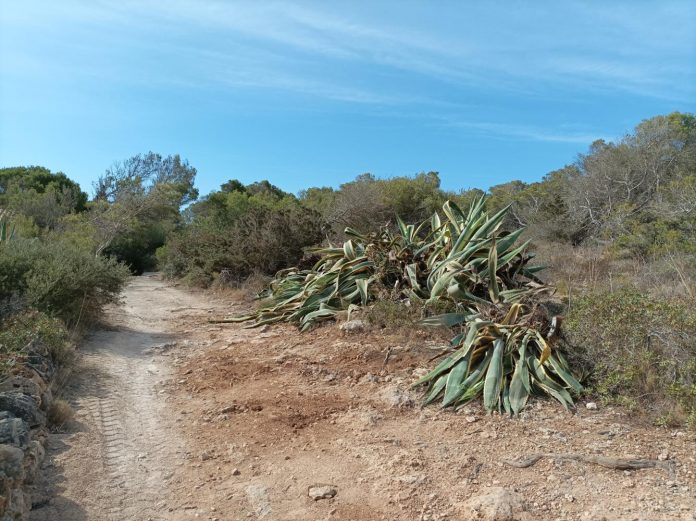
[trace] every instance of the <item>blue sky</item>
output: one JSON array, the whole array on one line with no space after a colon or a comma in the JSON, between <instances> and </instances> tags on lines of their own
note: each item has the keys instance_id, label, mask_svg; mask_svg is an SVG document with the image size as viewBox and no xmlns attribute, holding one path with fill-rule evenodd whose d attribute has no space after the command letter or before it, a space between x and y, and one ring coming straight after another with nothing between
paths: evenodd
<instances>
[{"instance_id":1,"label":"blue sky","mask_svg":"<svg viewBox=\"0 0 696 521\"><path fill-rule=\"evenodd\" d=\"M696 2L420 1L242 2L205 0L129 1L5 1L0 2L0 166L36 164L63 171L89 189L93 180L114 161L141 152L179 153L199 169L198 185L204 194L231 177L250 182L266 178L292 193L309 186L336 186L366 171L382 177L438 170L446 188L486 187L513 179L537 180L550 171L573 161L595 138L618 139L644 118L677 110L693 112L696 104Z\"/></svg>"}]
</instances>

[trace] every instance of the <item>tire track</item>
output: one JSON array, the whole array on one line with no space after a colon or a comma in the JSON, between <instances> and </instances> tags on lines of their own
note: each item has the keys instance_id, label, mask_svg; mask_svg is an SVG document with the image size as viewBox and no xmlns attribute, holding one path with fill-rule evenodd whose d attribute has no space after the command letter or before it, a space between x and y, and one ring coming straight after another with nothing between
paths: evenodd
<instances>
[{"instance_id":1,"label":"tire track","mask_svg":"<svg viewBox=\"0 0 696 521\"><path fill-rule=\"evenodd\" d=\"M43 507L32 512L31 521L126 521L159 521L180 519L165 507L173 503L174 495L167 484L178 468L179 458L185 447L165 409L163 396L159 394L157 384L167 378L170 372L166 357L153 357L150 348L174 341L177 336L169 332L177 327L172 310L187 304L200 307L203 299L167 286L156 277L139 277L133 279L126 290L124 304L109 313L109 324L114 329L98 331L91 335L81 349L80 363L74 375L71 390L76 413L74 432L50 438L45 485L50 497Z\"/></svg>"}]
</instances>

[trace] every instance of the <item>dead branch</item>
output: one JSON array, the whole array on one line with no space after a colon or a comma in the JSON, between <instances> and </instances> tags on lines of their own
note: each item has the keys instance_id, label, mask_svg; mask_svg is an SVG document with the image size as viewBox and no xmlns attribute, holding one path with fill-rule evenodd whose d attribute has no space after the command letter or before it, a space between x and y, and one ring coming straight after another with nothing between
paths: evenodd
<instances>
[{"instance_id":1,"label":"dead branch","mask_svg":"<svg viewBox=\"0 0 696 521\"><path fill-rule=\"evenodd\" d=\"M599 465L603 467L618 470L633 470L651 468L659 468L673 471L673 462L647 459L631 459L611 458L602 456L598 456L577 454L557 454L547 453L545 454L535 454L523 459L515 460L502 460L506 464L518 468L527 468L533 466L540 460L544 458L548 458L556 460L569 460Z\"/></svg>"}]
</instances>

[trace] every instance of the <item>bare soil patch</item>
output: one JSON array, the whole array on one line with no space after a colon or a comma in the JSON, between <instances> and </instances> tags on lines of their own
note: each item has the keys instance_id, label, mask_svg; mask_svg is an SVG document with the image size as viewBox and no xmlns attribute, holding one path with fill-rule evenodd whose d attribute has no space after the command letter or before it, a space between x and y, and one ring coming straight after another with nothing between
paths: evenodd
<instances>
[{"instance_id":1,"label":"bare soil patch","mask_svg":"<svg viewBox=\"0 0 696 521\"><path fill-rule=\"evenodd\" d=\"M582 403L574 414L551 402L537 402L518 419L486 414L476 405L457 411L418 407L419 395L408 387L434 354L432 340L415 336L407 339L375 332L344 336L333 323L302 335L289 325L247 330L237 324L207 324L207 316L243 312L248 303L237 301L222 302L167 286L155 277L136 279L126 292L125 307L112 310L116 331L97 334L84 350L85 370L73 391L76 416L70 431L53 438L46 479L53 487L35 519L129 519L410 520L473 519L472 498L508 489L517 498L511 519L572 520L692 520L696 510L695 439L693 432L671 430L630 422L620 410L605 408L587 410ZM524 469L505 464L540 453L655 459L672 462L667 469L613 470L579 460L544 458ZM69 517L71 507L83 517Z\"/></svg>"}]
</instances>

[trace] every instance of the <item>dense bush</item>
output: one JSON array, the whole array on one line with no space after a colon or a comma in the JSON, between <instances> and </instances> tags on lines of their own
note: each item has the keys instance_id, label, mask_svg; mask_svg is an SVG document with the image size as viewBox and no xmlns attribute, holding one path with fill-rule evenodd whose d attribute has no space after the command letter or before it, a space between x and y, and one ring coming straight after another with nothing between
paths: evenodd
<instances>
[{"instance_id":1,"label":"dense bush","mask_svg":"<svg viewBox=\"0 0 696 521\"><path fill-rule=\"evenodd\" d=\"M64 320L71 327L82 320L88 321L96 318L104 305L116 299L128 276L128 268L107 257L97 257L86 251L75 248L59 240L46 242L35 239L15 239L9 247L0 247L0 302L15 300L18 306L36 309Z\"/></svg>"},{"instance_id":2,"label":"dense bush","mask_svg":"<svg viewBox=\"0 0 696 521\"><path fill-rule=\"evenodd\" d=\"M67 330L85 326L97 318L105 304L115 301L129 274L127 267L108 257L95 255L98 236L92 210L79 186L61 173L54 174L42 167L0 169L0 375L22 364L29 348L36 341L47 347L57 366L66 363L73 351L68 341Z\"/></svg>"},{"instance_id":3,"label":"dense bush","mask_svg":"<svg viewBox=\"0 0 696 521\"><path fill-rule=\"evenodd\" d=\"M197 199L199 191L193 186L197 170L178 155L164 157L153 152L139 154L123 161L117 162L100 177L95 185L95 198L89 205L89 223L96 253L114 257L129 266L135 274L154 268L156 250L164 244L167 236L181 223L181 208Z\"/></svg>"},{"instance_id":4,"label":"dense bush","mask_svg":"<svg viewBox=\"0 0 696 521\"><path fill-rule=\"evenodd\" d=\"M112 243L104 251L104 255L113 257L128 266L133 273L139 275L147 271L152 271L156 269L157 263L156 250L165 245L169 229L174 227L169 223L152 221L136 223L131 229L124 232L114 239Z\"/></svg>"},{"instance_id":5,"label":"dense bush","mask_svg":"<svg viewBox=\"0 0 696 521\"><path fill-rule=\"evenodd\" d=\"M160 269L169 277L181 277L193 285L208 286L222 270L227 270L232 280L241 280L256 272L272 274L299 261L305 248L322 240L320 220L316 212L301 205L295 197L284 193L267 183L256 183L247 187L230 182L223 185L223 190L212 194L189 209L190 223L178 232L171 235L167 244L157 254Z\"/></svg>"},{"instance_id":6,"label":"dense bush","mask_svg":"<svg viewBox=\"0 0 696 521\"><path fill-rule=\"evenodd\" d=\"M614 292L600 291L587 294L573 300L565 325L566 336L577 352L582 352L582 362L590 371L591 391L607 402L623 404L637 411L641 411L660 422L670 424L681 424L687 421L696 428L696 299L666 299L629 289Z\"/></svg>"},{"instance_id":7,"label":"dense bush","mask_svg":"<svg viewBox=\"0 0 696 521\"><path fill-rule=\"evenodd\" d=\"M401 176L384 179L379 179L368 173L357 176L355 180L341 185L337 191L330 188L310 188L300 193L300 201L306 207L318 211L327 234L331 238L341 240L345 239L344 228L349 227L367 232L377 232L385 225L396 226L395 216L399 216L407 222L421 221L427 218L439 208L451 194L445 193L440 187L440 179L437 171L407 176Z\"/></svg>"},{"instance_id":8,"label":"dense bush","mask_svg":"<svg viewBox=\"0 0 696 521\"><path fill-rule=\"evenodd\" d=\"M62 217L73 212L82 212L86 209L87 195L80 188L78 184L71 180L62 172L54 173L44 167L28 167L0 168L0 207L21 215L39 228L52 229L57 225Z\"/></svg>"}]
</instances>

